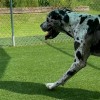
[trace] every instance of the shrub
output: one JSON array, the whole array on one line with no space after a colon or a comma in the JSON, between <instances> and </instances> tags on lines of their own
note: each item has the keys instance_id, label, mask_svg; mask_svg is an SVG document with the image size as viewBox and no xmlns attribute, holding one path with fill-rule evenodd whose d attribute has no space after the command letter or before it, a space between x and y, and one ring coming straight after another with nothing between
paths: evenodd
<instances>
[{"instance_id":1,"label":"shrub","mask_svg":"<svg viewBox=\"0 0 100 100\"><path fill-rule=\"evenodd\" d=\"M39 7L40 6L50 6L50 4L48 0L38 0Z\"/></svg>"},{"instance_id":2,"label":"shrub","mask_svg":"<svg viewBox=\"0 0 100 100\"><path fill-rule=\"evenodd\" d=\"M90 8L97 11L100 11L100 0L95 0L91 3L90 4Z\"/></svg>"},{"instance_id":3,"label":"shrub","mask_svg":"<svg viewBox=\"0 0 100 100\"><path fill-rule=\"evenodd\" d=\"M10 0L5 0L3 3L4 6L6 7L10 7ZM12 6L15 7L16 6L16 2L13 0L12 1Z\"/></svg>"}]
</instances>

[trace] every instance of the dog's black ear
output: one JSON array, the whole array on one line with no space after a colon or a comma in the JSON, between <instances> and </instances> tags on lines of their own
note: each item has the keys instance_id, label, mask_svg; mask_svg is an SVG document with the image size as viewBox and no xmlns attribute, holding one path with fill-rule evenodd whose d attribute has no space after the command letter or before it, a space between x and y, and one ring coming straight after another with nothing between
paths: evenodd
<instances>
[{"instance_id":1,"label":"dog's black ear","mask_svg":"<svg viewBox=\"0 0 100 100\"><path fill-rule=\"evenodd\" d=\"M51 19L60 20L62 19L60 18L62 18L60 14L59 15L56 11L52 11L49 15L49 18L51 15Z\"/></svg>"},{"instance_id":2,"label":"dog's black ear","mask_svg":"<svg viewBox=\"0 0 100 100\"><path fill-rule=\"evenodd\" d=\"M65 21L63 22L69 23L69 16L66 14L63 19Z\"/></svg>"}]
</instances>

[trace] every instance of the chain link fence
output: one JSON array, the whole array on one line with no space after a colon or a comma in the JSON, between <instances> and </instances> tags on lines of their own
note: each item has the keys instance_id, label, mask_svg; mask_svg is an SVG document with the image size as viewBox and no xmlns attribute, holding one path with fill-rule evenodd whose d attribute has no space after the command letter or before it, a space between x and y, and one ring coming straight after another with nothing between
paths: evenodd
<instances>
[{"instance_id":1,"label":"chain link fence","mask_svg":"<svg viewBox=\"0 0 100 100\"><path fill-rule=\"evenodd\" d=\"M46 42L44 39L45 32L44 34L40 28L40 24L44 21L46 17L48 12L56 8L59 8L66 7L73 10L83 12L94 14L100 14L100 0L5 0L0 0L0 46L11 46L14 44L11 42L15 42L15 46L20 46L31 45L42 44ZM59 36L52 40L48 40L48 42L62 42L69 41L72 39L70 38L64 34L61 33ZM11 20L11 12L10 8L11 2L12 1L13 12L12 16L13 18L12 22ZM12 31L12 23L13 20L14 25L14 26L13 33ZM12 32L13 34L14 34L14 38L12 37ZM15 39L15 41L11 41L13 40L11 39Z\"/></svg>"}]
</instances>

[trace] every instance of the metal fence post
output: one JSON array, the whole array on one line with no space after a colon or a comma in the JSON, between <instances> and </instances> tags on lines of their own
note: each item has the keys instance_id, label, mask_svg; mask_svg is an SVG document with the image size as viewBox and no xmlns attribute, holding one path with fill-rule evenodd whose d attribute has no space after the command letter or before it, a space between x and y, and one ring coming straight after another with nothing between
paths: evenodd
<instances>
[{"instance_id":1,"label":"metal fence post","mask_svg":"<svg viewBox=\"0 0 100 100\"><path fill-rule=\"evenodd\" d=\"M13 3L12 0L10 0L10 10L11 20L11 24L12 36L12 45L15 46L15 40L14 31L14 27L13 14L13 5L12 7Z\"/></svg>"}]
</instances>

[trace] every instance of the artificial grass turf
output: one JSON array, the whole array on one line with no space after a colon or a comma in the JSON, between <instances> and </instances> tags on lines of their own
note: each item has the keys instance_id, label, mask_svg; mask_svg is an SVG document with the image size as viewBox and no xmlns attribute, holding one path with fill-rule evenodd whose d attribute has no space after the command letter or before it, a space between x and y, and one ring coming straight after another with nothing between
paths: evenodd
<instances>
[{"instance_id":1,"label":"artificial grass turf","mask_svg":"<svg viewBox=\"0 0 100 100\"><path fill-rule=\"evenodd\" d=\"M35 13L31 14L27 13L29 14L15 14L13 15L14 19L14 34L16 37L31 36L39 35L43 35L43 31L41 30L40 25L45 19L47 15L47 13ZM11 37L11 26L10 15L8 14L1 14L0 17L0 26L1 24L0 31L1 29L0 34L0 38L9 37Z\"/></svg>"},{"instance_id":2,"label":"artificial grass turf","mask_svg":"<svg viewBox=\"0 0 100 100\"><path fill-rule=\"evenodd\" d=\"M56 89L52 91L51 91L47 89L46 88L44 84L47 82L53 82L63 75L63 74L70 66L73 61L73 56L74 52L73 47L73 43L69 41L68 43L59 43L45 44L33 46L19 47L12 47L0 48L0 96L0 100L100 100L100 77L99 79L100 73L100 62L99 64L100 58L92 56L89 58L87 67L83 69L67 82L64 87L61 86Z\"/></svg>"}]
</instances>

